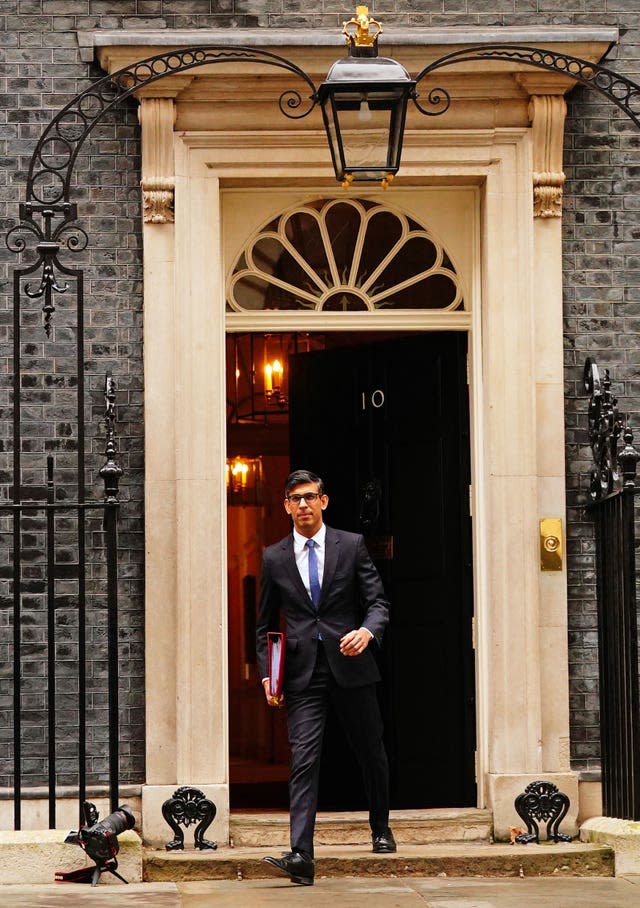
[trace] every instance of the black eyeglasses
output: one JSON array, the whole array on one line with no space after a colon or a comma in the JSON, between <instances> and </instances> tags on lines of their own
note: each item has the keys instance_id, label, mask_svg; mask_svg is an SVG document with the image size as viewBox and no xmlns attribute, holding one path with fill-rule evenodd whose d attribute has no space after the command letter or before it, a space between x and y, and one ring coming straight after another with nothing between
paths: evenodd
<instances>
[{"instance_id":1,"label":"black eyeglasses","mask_svg":"<svg viewBox=\"0 0 640 908\"><path fill-rule=\"evenodd\" d=\"M299 494L295 493L286 497L291 503L295 505L299 505L304 498L307 504L311 504L315 503L318 499L322 497L321 493L313 492L303 494Z\"/></svg>"}]
</instances>

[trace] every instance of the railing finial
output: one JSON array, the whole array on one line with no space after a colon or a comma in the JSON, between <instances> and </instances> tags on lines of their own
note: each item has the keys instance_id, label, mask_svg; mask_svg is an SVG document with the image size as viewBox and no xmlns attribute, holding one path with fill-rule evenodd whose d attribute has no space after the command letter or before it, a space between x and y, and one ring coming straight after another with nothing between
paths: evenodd
<instances>
[{"instance_id":1,"label":"railing finial","mask_svg":"<svg viewBox=\"0 0 640 908\"><path fill-rule=\"evenodd\" d=\"M595 501L621 489L634 489L637 464L640 459L640 454L633 445L633 433L629 425L628 416L623 417L618 408L618 401L611 391L611 377L608 369L604 369L601 378L597 363L589 356L584 363L584 387L590 398L588 411L589 439L594 461L591 471L590 498ZM619 452L618 447L621 437L624 442L624 446Z\"/></svg>"}]
</instances>

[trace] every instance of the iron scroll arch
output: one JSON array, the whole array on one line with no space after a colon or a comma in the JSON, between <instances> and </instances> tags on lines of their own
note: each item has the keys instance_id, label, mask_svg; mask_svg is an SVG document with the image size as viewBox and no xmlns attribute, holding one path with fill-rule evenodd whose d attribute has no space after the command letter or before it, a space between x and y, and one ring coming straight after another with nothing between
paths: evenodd
<instances>
[{"instance_id":1,"label":"iron scroll arch","mask_svg":"<svg viewBox=\"0 0 640 908\"><path fill-rule=\"evenodd\" d=\"M241 46L232 48L221 45L179 49L151 56L103 77L90 85L59 111L45 129L32 156L27 177L26 204L58 204L69 201L71 178L76 159L82 145L93 129L112 108L141 89L169 75L180 74L206 65L237 63L256 63L283 69L300 79L310 91L308 98L309 106L305 108L302 93L294 88L285 90L279 98L279 106L284 115L292 119L305 118L317 104L316 86L306 72L290 60L270 51ZM48 192L40 192L40 182Z\"/></svg>"},{"instance_id":2,"label":"iron scroll arch","mask_svg":"<svg viewBox=\"0 0 640 908\"><path fill-rule=\"evenodd\" d=\"M602 94L618 107L640 128L640 85L606 67L566 53L523 45L502 45L483 44L473 46L441 56L418 73L415 79L417 85L424 79L443 68L462 63L482 60L489 61L518 62L524 65L564 75L577 82ZM429 103L442 105L441 113L448 109L451 100L448 92L441 88L432 88L428 96ZM413 102L424 113L432 113L422 108L416 97Z\"/></svg>"},{"instance_id":3,"label":"iron scroll arch","mask_svg":"<svg viewBox=\"0 0 640 908\"><path fill-rule=\"evenodd\" d=\"M10 252L20 255L34 245L37 258L27 268L17 269L14 274L14 305L18 305L20 294L20 277L42 269L39 284L24 286L24 294L31 299L43 298L43 328L49 338L54 311L53 294L65 293L69 288L67 283L57 279L56 272L71 274L60 262L60 252L64 246L72 255L81 252L89 245L88 234L78 222L77 204L71 200L72 177L80 149L93 130L113 108L143 88L169 75L183 73L209 64L256 63L285 70L301 81L308 92L306 103L301 90L289 88L279 96L280 111L290 119L300 119L311 113L317 102L316 86L306 72L290 60L271 51L241 46L232 48L221 44L175 50L151 56L92 82L57 113L44 130L30 159L26 182L26 197L19 207L19 222L10 228L5 235L5 243Z\"/></svg>"}]
</instances>

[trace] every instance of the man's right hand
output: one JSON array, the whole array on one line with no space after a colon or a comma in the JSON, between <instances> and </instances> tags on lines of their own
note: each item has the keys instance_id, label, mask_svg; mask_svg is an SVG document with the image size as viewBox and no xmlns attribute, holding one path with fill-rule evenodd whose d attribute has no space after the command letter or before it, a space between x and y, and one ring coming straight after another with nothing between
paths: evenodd
<instances>
[{"instance_id":1,"label":"man's right hand","mask_svg":"<svg viewBox=\"0 0 640 908\"><path fill-rule=\"evenodd\" d=\"M262 683L267 701L268 705L274 707L278 707L282 705L284 701L284 697L281 695L277 702L271 697L270 690L270 683L268 678L265 678Z\"/></svg>"}]
</instances>

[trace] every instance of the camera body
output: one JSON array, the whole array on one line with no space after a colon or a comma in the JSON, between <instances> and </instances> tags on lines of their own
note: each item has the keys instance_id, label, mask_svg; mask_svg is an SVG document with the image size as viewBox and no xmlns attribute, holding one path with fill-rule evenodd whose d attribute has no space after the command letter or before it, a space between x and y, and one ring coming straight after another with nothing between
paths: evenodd
<instances>
[{"instance_id":1,"label":"camera body","mask_svg":"<svg viewBox=\"0 0 640 908\"><path fill-rule=\"evenodd\" d=\"M117 837L123 832L134 827L135 823L135 818L129 807L125 805L120 806L116 811L101 820L95 805L89 802L84 802L83 809L86 824L77 831L73 831L66 837L65 842L79 845L100 868L114 860L119 850Z\"/></svg>"}]
</instances>

